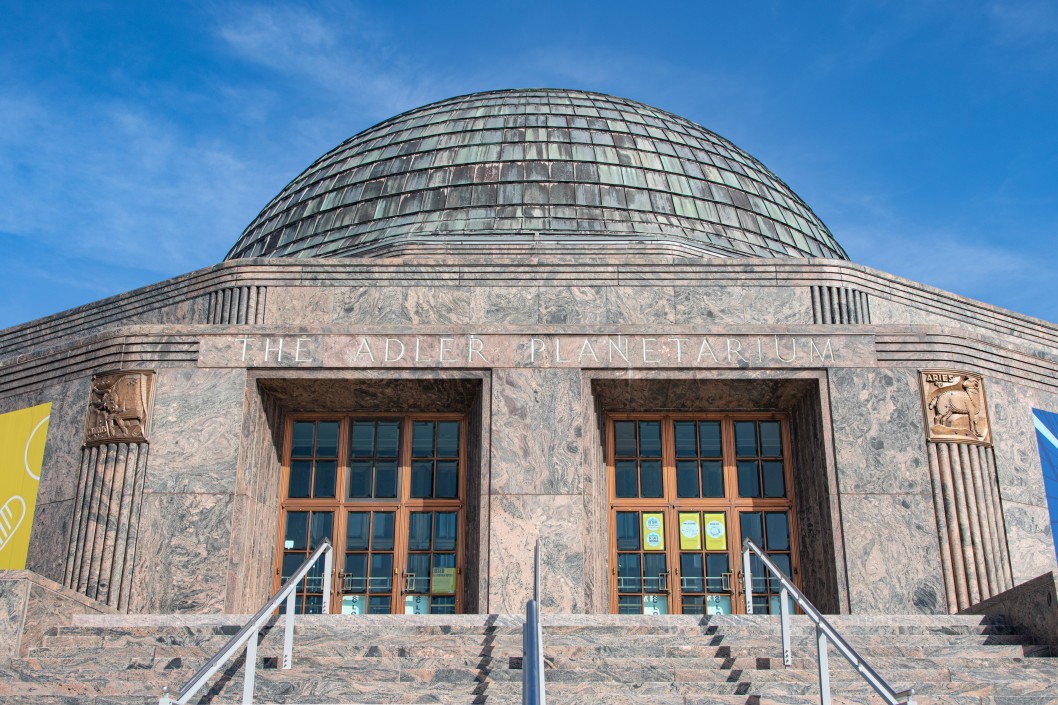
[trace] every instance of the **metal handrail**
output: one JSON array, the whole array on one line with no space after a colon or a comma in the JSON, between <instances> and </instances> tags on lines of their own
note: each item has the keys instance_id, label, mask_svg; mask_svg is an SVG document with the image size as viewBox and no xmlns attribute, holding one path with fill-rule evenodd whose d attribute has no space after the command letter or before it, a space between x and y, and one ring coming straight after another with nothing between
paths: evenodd
<instances>
[{"instance_id":1,"label":"metal handrail","mask_svg":"<svg viewBox=\"0 0 1058 705\"><path fill-rule=\"evenodd\" d=\"M331 577L333 562L331 542L325 538L319 547L310 555L273 596L183 687L175 700L169 697L168 688L164 688L158 705L185 705L232 656L241 646L246 645L242 704L252 705L256 671L256 659L258 636L261 627L282 602L286 600L283 662L282 669L291 669L292 663L296 590L298 583L307 579L308 572L319 560L322 554L324 561L321 613L328 614Z\"/></svg>"},{"instance_id":2,"label":"metal handrail","mask_svg":"<svg viewBox=\"0 0 1058 705\"><path fill-rule=\"evenodd\" d=\"M542 638L542 628L540 620L540 543L537 539L534 550L534 583L533 598L527 602L527 611L526 622L523 628L523 654L522 659L523 681L523 690L522 701L523 705L545 705L544 668Z\"/></svg>"},{"instance_id":3,"label":"metal handrail","mask_svg":"<svg viewBox=\"0 0 1058 705\"><path fill-rule=\"evenodd\" d=\"M896 692L888 684L853 648L832 626L819 611L763 552L751 539L743 539L743 568L746 614L753 614L753 604L751 561L750 551L754 552L765 566L778 580L782 587L780 596L781 632L784 666L790 667L791 663L789 597L793 596L798 605L816 626L816 639L821 705L831 705L827 641L833 644L839 652L883 699L889 705L914 705L914 688Z\"/></svg>"}]
</instances>

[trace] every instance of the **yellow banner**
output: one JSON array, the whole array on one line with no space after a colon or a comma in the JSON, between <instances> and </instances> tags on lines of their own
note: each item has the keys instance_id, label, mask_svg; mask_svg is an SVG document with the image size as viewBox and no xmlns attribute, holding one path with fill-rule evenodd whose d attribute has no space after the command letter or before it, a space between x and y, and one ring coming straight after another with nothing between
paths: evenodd
<instances>
[{"instance_id":1,"label":"yellow banner","mask_svg":"<svg viewBox=\"0 0 1058 705\"><path fill-rule=\"evenodd\" d=\"M706 513L703 515L706 550L709 551L722 551L727 550L726 527L726 517L724 513Z\"/></svg>"},{"instance_id":2,"label":"yellow banner","mask_svg":"<svg viewBox=\"0 0 1058 705\"><path fill-rule=\"evenodd\" d=\"M643 529L643 549L646 551L663 551L665 547L664 536L664 517L662 513L648 513L644 512L642 515Z\"/></svg>"},{"instance_id":3,"label":"yellow banner","mask_svg":"<svg viewBox=\"0 0 1058 705\"><path fill-rule=\"evenodd\" d=\"M25 567L42 465L51 404L45 404L0 415L0 570L21 570Z\"/></svg>"},{"instance_id":4,"label":"yellow banner","mask_svg":"<svg viewBox=\"0 0 1058 705\"><path fill-rule=\"evenodd\" d=\"M699 513L695 512L691 513L681 513L679 515L680 546L681 550L701 550L701 519Z\"/></svg>"}]
</instances>

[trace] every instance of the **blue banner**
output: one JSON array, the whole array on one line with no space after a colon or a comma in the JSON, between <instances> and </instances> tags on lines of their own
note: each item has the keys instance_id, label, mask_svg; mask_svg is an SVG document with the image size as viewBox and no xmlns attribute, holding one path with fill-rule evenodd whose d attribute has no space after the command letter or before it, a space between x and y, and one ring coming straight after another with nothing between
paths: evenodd
<instances>
[{"instance_id":1,"label":"blue banner","mask_svg":"<svg viewBox=\"0 0 1058 705\"><path fill-rule=\"evenodd\" d=\"M1037 409L1033 409L1033 419L1036 432L1044 482L1044 486L1050 517L1052 533L1058 557L1058 414Z\"/></svg>"}]
</instances>

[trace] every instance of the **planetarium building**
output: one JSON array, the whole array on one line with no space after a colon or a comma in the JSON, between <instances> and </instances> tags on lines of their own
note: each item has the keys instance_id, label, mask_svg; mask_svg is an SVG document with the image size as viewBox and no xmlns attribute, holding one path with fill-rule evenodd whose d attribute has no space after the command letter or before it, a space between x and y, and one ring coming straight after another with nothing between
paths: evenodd
<instances>
[{"instance_id":1,"label":"planetarium building","mask_svg":"<svg viewBox=\"0 0 1058 705\"><path fill-rule=\"evenodd\" d=\"M541 538L544 609L552 613L710 615L742 612L741 539L751 537L823 612L834 614L946 614L964 611L1057 569L1036 430L1046 410L1058 411L1058 327L852 263L829 229L783 181L737 146L688 120L630 100L571 90L508 90L456 97L404 113L354 136L318 159L267 204L218 265L0 332L0 431L5 434L3 548L22 552L5 564L108 610L133 613L249 613L255 611L325 537L335 546L333 579L298 588L297 611L360 614L517 613L532 592L533 542ZM779 584L761 580L749 598L757 612L777 610Z\"/></svg>"}]
</instances>

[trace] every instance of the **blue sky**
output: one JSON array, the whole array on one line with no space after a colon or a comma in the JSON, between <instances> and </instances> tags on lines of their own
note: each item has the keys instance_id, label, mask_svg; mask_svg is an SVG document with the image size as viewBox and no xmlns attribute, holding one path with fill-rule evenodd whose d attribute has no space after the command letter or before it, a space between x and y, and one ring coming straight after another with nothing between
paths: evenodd
<instances>
[{"instance_id":1,"label":"blue sky","mask_svg":"<svg viewBox=\"0 0 1058 705\"><path fill-rule=\"evenodd\" d=\"M1058 300L1053 294L1058 258L1058 3L1041 0L979 2L956 0L809 2L503 2L138 3L6 1L0 35L0 255L5 266L0 288L0 329L219 262L257 212L309 163L345 138L398 112L457 94L509 87L571 87L629 97L684 116L734 141L784 179L820 215L856 262L1058 323Z\"/></svg>"}]
</instances>

